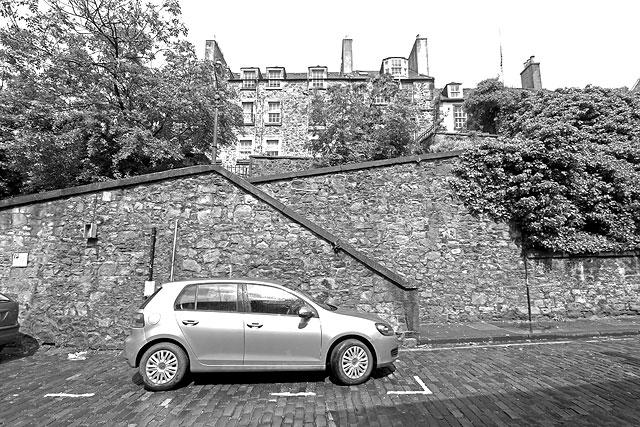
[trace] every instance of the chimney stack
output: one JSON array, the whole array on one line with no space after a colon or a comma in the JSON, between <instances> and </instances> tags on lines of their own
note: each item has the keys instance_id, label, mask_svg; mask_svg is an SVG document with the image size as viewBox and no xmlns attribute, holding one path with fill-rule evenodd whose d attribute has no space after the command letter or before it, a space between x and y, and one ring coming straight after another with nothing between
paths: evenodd
<instances>
[{"instance_id":1,"label":"chimney stack","mask_svg":"<svg viewBox=\"0 0 640 427\"><path fill-rule=\"evenodd\" d=\"M521 77L521 83L523 89L542 89L540 67L540 63L535 61L535 57L531 56L524 64L524 70L520 73Z\"/></svg>"},{"instance_id":2,"label":"chimney stack","mask_svg":"<svg viewBox=\"0 0 640 427\"><path fill-rule=\"evenodd\" d=\"M408 59L409 70L422 75L429 76L428 50L427 49L427 38L422 37L418 34L415 41L412 49Z\"/></svg>"},{"instance_id":3,"label":"chimney stack","mask_svg":"<svg viewBox=\"0 0 640 427\"><path fill-rule=\"evenodd\" d=\"M352 39L346 38L342 40L342 52L341 71L340 69L341 74L349 74L353 72L353 64L352 43Z\"/></svg>"}]
</instances>

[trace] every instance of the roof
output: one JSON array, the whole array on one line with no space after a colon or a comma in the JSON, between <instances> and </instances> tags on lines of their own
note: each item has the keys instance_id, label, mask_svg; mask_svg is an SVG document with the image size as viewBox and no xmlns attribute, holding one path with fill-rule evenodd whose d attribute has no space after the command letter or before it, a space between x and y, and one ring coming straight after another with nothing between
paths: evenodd
<instances>
[{"instance_id":1,"label":"roof","mask_svg":"<svg viewBox=\"0 0 640 427\"><path fill-rule=\"evenodd\" d=\"M380 71L359 70L355 70L351 73L327 72L327 80L365 80L380 75ZM286 72L286 69L284 81L301 80L308 80L309 76L308 72ZM434 77L423 75L409 69L409 73L408 77L403 77L402 80L434 80ZM230 80L241 81L241 73L232 73ZM267 77L265 77L260 72L258 80L267 80ZM258 67L241 67L244 69L258 69ZM276 67L267 67L267 69L276 68ZM284 67L277 67L278 68L284 69Z\"/></svg>"}]
</instances>

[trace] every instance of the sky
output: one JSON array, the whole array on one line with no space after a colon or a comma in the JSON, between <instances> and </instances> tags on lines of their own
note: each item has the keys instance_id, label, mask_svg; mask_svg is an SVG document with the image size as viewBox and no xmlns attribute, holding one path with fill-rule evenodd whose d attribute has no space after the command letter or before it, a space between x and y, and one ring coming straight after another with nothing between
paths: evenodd
<instances>
[{"instance_id":1,"label":"sky","mask_svg":"<svg viewBox=\"0 0 640 427\"><path fill-rule=\"evenodd\" d=\"M288 72L306 72L308 66L325 65L330 71L340 71L342 38L353 38L353 60L355 70L379 70L382 59L392 56L408 57L417 35L428 38L429 68L438 88L450 82L460 82L465 87L474 87L480 80L499 76L507 86L521 87L520 72L524 69L523 65L532 55L540 65L543 88L582 87L591 84L606 87L632 87L640 77L640 2L636 0L528 0L479 0L433 1L325 0L317 1L263 0L181 0L183 20L189 30L189 40L194 44L199 57L204 57L205 39L216 39L231 70L237 72L240 67L257 66L263 70L269 66L284 66Z\"/></svg>"}]
</instances>

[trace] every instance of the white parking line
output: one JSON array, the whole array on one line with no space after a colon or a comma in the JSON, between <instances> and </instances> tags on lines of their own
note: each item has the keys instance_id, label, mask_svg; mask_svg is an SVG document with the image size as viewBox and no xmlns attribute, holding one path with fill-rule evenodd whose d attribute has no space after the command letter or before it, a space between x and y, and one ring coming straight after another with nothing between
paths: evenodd
<instances>
[{"instance_id":1,"label":"white parking line","mask_svg":"<svg viewBox=\"0 0 640 427\"><path fill-rule=\"evenodd\" d=\"M96 394L94 393L77 394L61 393L50 393L43 396L46 397L70 397L75 398L92 397Z\"/></svg>"},{"instance_id":2,"label":"white parking line","mask_svg":"<svg viewBox=\"0 0 640 427\"><path fill-rule=\"evenodd\" d=\"M414 378L418 384L422 387L423 390L419 391L388 391L387 394L402 395L414 395L418 394L427 395L434 394L418 376L414 376Z\"/></svg>"},{"instance_id":3,"label":"white parking line","mask_svg":"<svg viewBox=\"0 0 640 427\"><path fill-rule=\"evenodd\" d=\"M317 394L313 392L303 392L295 393L287 392L283 392L281 393L271 393L269 394L273 396L288 397L309 396L314 396Z\"/></svg>"},{"instance_id":4,"label":"white parking line","mask_svg":"<svg viewBox=\"0 0 640 427\"><path fill-rule=\"evenodd\" d=\"M553 345L574 343L576 341L554 341L552 342L526 342L520 343L498 344L476 345L465 345L448 347L426 348L428 347L410 348L402 349L401 352L422 352L420 351L429 352L449 350L465 350L483 348L505 347L522 346L547 345Z\"/></svg>"}]
</instances>

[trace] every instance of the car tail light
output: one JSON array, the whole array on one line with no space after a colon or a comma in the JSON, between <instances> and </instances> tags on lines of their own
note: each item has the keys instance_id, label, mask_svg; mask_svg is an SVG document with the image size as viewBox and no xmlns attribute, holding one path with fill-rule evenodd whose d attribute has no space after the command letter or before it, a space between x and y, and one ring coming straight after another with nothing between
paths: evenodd
<instances>
[{"instance_id":1,"label":"car tail light","mask_svg":"<svg viewBox=\"0 0 640 427\"><path fill-rule=\"evenodd\" d=\"M134 328L143 328L145 325L144 317L143 313L135 313L133 317L131 326Z\"/></svg>"}]
</instances>

